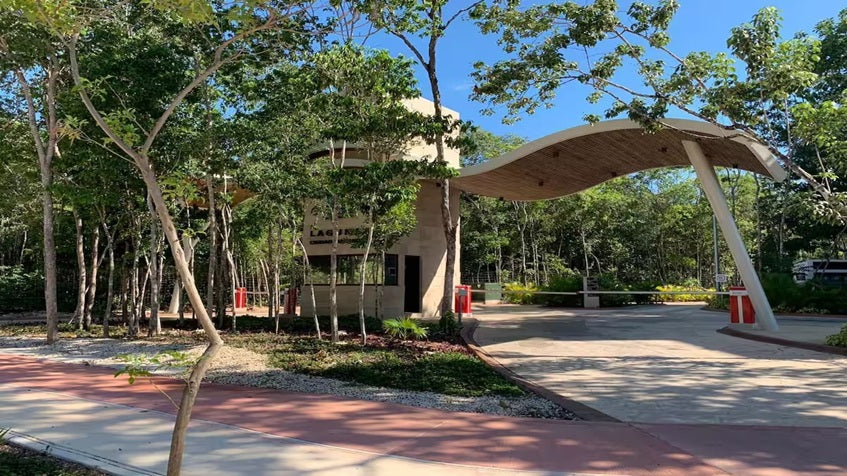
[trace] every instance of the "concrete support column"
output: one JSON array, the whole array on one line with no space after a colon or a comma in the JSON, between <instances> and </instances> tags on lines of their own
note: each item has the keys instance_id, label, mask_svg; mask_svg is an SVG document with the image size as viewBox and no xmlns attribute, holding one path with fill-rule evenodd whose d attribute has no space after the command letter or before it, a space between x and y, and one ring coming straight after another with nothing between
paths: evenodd
<instances>
[{"instance_id":1,"label":"concrete support column","mask_svg":"<svg viewBox=\"0 0 847 476\"><path fill-rule=\"evenodd\" d=\"M693 141L683 140L683 145L719 224L748 293L756 314L757 323L764 329L773 331L778 330L778 325L771 308L744 244L728 205L714 169L712 165L705 156L699 144Z\"/></svg>"}]
</instances>

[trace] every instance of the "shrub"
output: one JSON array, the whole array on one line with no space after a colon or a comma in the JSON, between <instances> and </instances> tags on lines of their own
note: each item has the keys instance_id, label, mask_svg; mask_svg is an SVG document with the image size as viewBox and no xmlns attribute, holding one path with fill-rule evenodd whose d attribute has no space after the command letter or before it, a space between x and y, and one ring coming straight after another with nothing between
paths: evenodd
<instances>
[{"instance_id":1,"label":"shrub","mask_svg":"<svg viewBox=\"0 0 847 476\"><path fill-rule=\"evenodd\" d=\"M448 311L440 317L438 326L440 331L447 335L454 335L458 332L458 327L455 314L451 311Z\"/></svg>"},{"instance_id":2,"label":"shrub","mask_svg":"<svg viewBox=\"0 0 847 476\"><path fill-rule=\"evenodd\" d=\"M26 272L21 266L1 266L0 271L0 311L11 312L35 310L44 308L44 292L43 277L39 271Z\"/></svg>"},{"instance_id":3,"label":"shrub","mask_svg":"<svg viewBox=\"0 0 847 476\"><path fill-rule=\"evenodd\" d=\"M842 347L847 347L847 323L841 329L839 333L832 335L827 337L825 341L826 345Z\"/></svg>"},{"instance_id":4,"label":"shrub","mask_svg":"<svg viewBox=\"0 0 847 476\"><path fill-rule=\"evenodd\" d=\"M714 289L707 289L699 286L666 284L668 285L656 286L654 290L666 292L686 292L686 294L662 294L658 295L658 300L662 302L689 302L708 301L711 295L707 294L697 294L706 291L714 292Z\"/></svg>"},{"instance_id":5,"label":"shrub","mask_svg":"<svg viewBox=\"0 0 847 476\"><path fill-rule=\"evenodd\" d=\"M796 284L790 274L769 274L762 277L762 285L773 308L778 312L807 312L841 314L847 313L847 289L827 285L817 280L813 280L801 285Z\"/></svg>"},{"instance_id":6,"label":"shrub","mask_svg":"<svg viewBox=\"0 0 847 476\"><path fill-rule=\"evenodd\" d=\"M520 283L514 282L512 283L506 283L504 287L504 291L508 291L503 294L503 301L507 303L516 304L532 304L538 301L534 293L540 289L533 284L524 285Z\"/></svg>"},{"instance_id":7,"label":"shrub","mask_svg":"<svg viewBox=\"0 0 847 476\"><path fill-rule=\"evenodd\" d=\"M558 292L574 292L582 290L583 285L582 281L582 277L577 274L569 273L557 277L550 282L544 289L545 291ZM578 295L539 295L539 299L544 305L558 307L582 307L582 296Z\"/></svg>"},{"instance_id":8,"label":"shrub","mask_svg":"<svg viewBox=\"0 0 847 476\"><path fill-rule=\"evenodd\" d=\"M403 340L414 340L426 338L428 330L421 326L414 320L408 317L401 319L390 319L383 322L383 328L388 336Z\"/></svg>"}]
</instances>

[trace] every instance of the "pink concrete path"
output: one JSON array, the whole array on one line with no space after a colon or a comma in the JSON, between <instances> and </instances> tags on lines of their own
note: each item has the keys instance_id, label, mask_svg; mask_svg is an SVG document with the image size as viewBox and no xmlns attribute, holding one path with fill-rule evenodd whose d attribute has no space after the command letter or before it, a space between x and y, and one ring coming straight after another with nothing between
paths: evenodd
<instances>
[{"instance_id":1,"label":"pink concrete path","mask_svg":"<svg viewBox=\"0 0 847 476\"><path fill-rule=\"evenodd\" d=\"M340 447L438 462L507 469L606 474L649 475L713 475L725 472L641 429L627 424L556 421L449 412L383 403L344 399L331 396L222 385L203 385L193 418L227 424L270 434ZM43 361L34 358L0 354L0 382L29 389L49 391L86 399L169 413L175 409L151 383L140 380L130 387L124 377L116 379L110 369ZM175 397L180 391L180 382L158 377L155 384Z\"/></svg>"}]
</instances>

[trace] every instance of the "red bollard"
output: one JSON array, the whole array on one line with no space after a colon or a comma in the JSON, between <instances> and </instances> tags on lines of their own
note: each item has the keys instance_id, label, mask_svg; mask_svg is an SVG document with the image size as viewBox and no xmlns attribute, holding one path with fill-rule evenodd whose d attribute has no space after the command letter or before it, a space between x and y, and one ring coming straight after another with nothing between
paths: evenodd
<instances>
[{"instance_id":1,"label":"red bollard","mask_svg":"<svg viewBox=\"0 0 847 476\"><path fill-rule=\"evenodd\" d=\"M298 291L297 287L287 288L284 294L283 314L288 315L296 315L296 307L298 299Z\"/></svg>"},{"instance_id":2,"label":"red bollard","mask_svg":"<svg viewBox=\"0 0 847 476\"><path fill-rule=\"evenodd\" d=\"M471 316L471 286L467 285L456 285L454 299L454 312L463 314L466 318Z\"/></svg>"},{"instance_id":3,"label":"red bollard","mask_svg":"<svg viewBox=\"0 0 847 476\"><path fill-rule=\"evenodd\" d=\"M755 324L755 312L748 294L744 286L729 286L729 292L730 318L732 324Z\"/></svg>"},{"instance_id":4,"label":"red bollard","mask_svg":"<svg viewBox=\"0 0 847 476\"><path fill-rule=\"evenodd\" d=\"M235 297L235 308L246 308L246 304L247 290L245 287L236 288Z\"/></svg>"}]
</instances>

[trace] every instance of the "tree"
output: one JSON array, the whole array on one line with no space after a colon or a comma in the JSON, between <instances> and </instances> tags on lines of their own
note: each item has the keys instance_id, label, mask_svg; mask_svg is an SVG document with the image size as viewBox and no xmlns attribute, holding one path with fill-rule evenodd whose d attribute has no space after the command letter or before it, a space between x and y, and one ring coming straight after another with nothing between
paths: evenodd
<instances>
[{"instance_id":1,"label":"tree","mask_svg":"<svg viewBox=\"0 0 847 476\"><path fill-rule=\"evenodd\" d=\"M66 72L66 65L60 57L60 46L42 26L27 23L6 8L0 8L0 74L5 80L11 77L16 85L13 96L25 105L25 115L37 157L40 172L43 231L44 288L47 331L47 343L53 343L58 337L57 295L56 284L56 247L54 239L54 225L52 188L53 184L53 161L59 150L59 143L63 133L57 107L59 91L62 86L62 77Z\"/></svg>"},{"instance_id":2,"label":"tree","mask_svg":"<svg viewBox=\"0 0 847 476\"><path fill-rule=\"evenodd\" d=\"M514 120L521 111L531 112L540 107L550 107L561 86L571 82L583 83L593 89L587 100L594 104L606 98L610 103L604 112L607 118L625 114L652 130L665 127L660 120L674 108L727 130L740 131L764 144L788 169L806 182L820 200L818 211L822 217L844 223L847 218L847 196L831 187L824 174L814 175L795 161L799 147L814 143L821 124L809 122L814 117L809 108L821 113L808 99L819 79L814 69L820 58L820 42L806 34L781 41L778 11L771 7L760 10L750 22L733 29L727 42L730 52L745 66L743 71L737 70L731 57L725 53L692 52L681 56L670 49L669 25L679 6L677 0L663 0L654 5L634 1L622 16L615 0L598 0L581 5L572 2L543 4L524 8L517 2L502 0L490 6L478 6L473 13L485 33L499 33L504 50L512 56L491 66L477 63L475 97L506 105L509 112L506 120ZM627 67L634 67L643 81L642 85L624 84L618 78L618 72ZM601 117L590 113L585 119L595 123ZM773 122L779 116L782 128Z\"/></svg>"},{"instance_id":3,"label":"tree","mask_svg":"<svg viewBox=\"0 0 847 476\"><path fill-rule=\"evenodd\" d=\"M432 118L437 127L433 140L436 150L436 162L445 164L445 147L451 144L451 135L459 126L458 121L444 114L438 72L437 51L439 43L450 26L468 12L482 5L483 1L474 1L451 12L445 12L445 7L456 5L448 0L418 1L400 0L357 0L354 4L358 11L364 12L372 25L399 39L403 42L426 73L434 106ZM451 311L453 303L453 284L456 260L456 248L458 224L458 217L454 217L450 209L451 188L449 178L445 178L440 182L442 223L446 242L446 256L444 286L440 310L443 315ZM423 44L418 44L418 39L423 40Z\"/></svg>"},{"instance_id":4,"label":"tree","mask_svg":"<svg viewBox=\"0 0 847 476\"><path fill-rule=\"evenodd\" d=\"M218 25L211 37L201 41L213 41L215 45L211 55L174 96L166 100L160 114L146 127L139 127L133 109L121 108L104 113L103 103L96 103L107 94L107 77L85 77L79 61L80 52L91 38L85 34L93 24L106 20L138 21L133 16L126 17L123 3L95 8L78 8L76 4L44 5L39 2L14 2L1 4L3 11L19 14L31 24L48 29L54 41L61 41L67 51L71 75L80 97L91 118L120 154L132 161L140 172L159 221L170 246L175 265L208 341L208 346L191 371L182 396L174 428L168 467L168 475L179 475L187 427L200 384L209 366L222 345L222 341L206 311L186 259L154 166L152 150L157 138L187 96L225 65L236 62L250 51L250 38L261 33L285 29L296 33L304 31L303 19L295 5L282 5L279 10L268 5L236 4L229 8L217 8L211 3L189 0L151 2L140 7L139 14L168 13L184 25ZM47 128L51 139L45 152L58 141L58 127ZM48 76L48 88L55 88L55 77ZM50 111L51 125L56 124L55 111ZM157 25L151 22L142 26L155 29Z\"/></svg>"}]
</instances>

